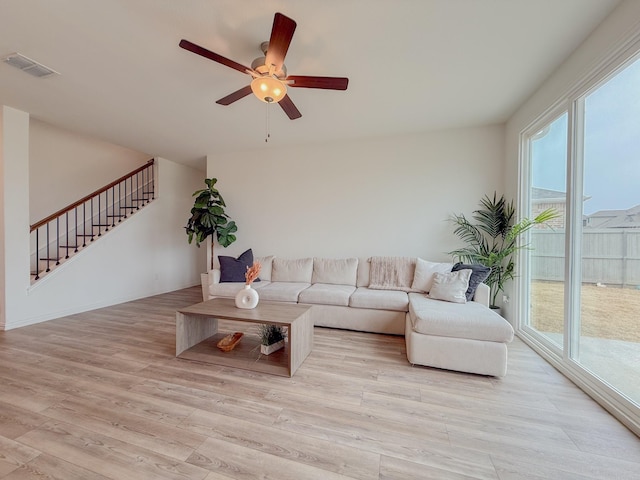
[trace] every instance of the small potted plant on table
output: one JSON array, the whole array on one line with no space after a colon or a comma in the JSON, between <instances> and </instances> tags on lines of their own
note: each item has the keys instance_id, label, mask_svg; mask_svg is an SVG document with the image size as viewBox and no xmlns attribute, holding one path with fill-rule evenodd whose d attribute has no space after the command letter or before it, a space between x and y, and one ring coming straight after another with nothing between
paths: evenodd
<instances>
[{"instance_id":1,"label":"small potted plant on table","mask_svg":"<svg viewBox=\"0 0 640 480\"><path fill-rule=\"evenodd\" d=\"M259 327L259 332L261 340L261 354L268 355L284 347L285 337L285 329L281 326L273 324L261 324Z\"/></svg>"}]
</instances>

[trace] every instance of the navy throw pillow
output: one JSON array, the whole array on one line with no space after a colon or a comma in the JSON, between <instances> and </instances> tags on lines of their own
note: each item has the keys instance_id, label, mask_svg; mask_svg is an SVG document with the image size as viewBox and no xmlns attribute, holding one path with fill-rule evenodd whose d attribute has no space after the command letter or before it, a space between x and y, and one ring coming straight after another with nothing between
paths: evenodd
<instances>
[{"instance_id":1,"label":"navy throw pillow","mask_svg":"<svg viewBox=\"0 0 640 480\"><path fill-rule=\"evenodd\" d=\"M472 272L469 282L469 286L465 294L467 301L472 301L478 285L486 280L491 272L491 268L485 266L480 264L463 264L462 262L458 262L452 267L452 272L465 269L470 269Z\"/></svg>"},{"instance_id":2,"label":"navy throw pillow","mask_svg":"<svg viewBox=\"0 0 640 480\"><path fill-rule=\"evenodd\" d=\"M220 283L229 282L245 282L246 280L245 273L246 275L247 268L252 266L254 262L252 249L248 249L237 258L229 256L218 256L221 272ZM254 281L260 281L259 278Z\"/></svg>"}]
</instances>

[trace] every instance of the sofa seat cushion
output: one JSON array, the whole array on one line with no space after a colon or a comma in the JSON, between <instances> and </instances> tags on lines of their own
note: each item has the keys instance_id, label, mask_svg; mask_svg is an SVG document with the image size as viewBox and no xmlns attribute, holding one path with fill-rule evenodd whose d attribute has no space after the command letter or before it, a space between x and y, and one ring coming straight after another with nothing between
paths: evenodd
<instances>
[{"instance_id":1,"label":"sofa seat cushion","mask_svg":"<svg viewBox=\"0 0 640 480\"><path fill-rule=\"evenodd\" d=\"M210 295L217 297L235 297L238 291L243 290L246 282L226 282L222 283L214 283L209 286L209 291ZM259 290L269 284L270 282L266 281L262 281L257 283L255 281L252 285L253 289Z\"/></svg>"},{"instance_id":2,"label":"sofa seat cushion","mask_svg":"<svg viewBox=\"0 0 640 480\"><path fill-rule=\"evenodd\" d=\"M410 293L409 298L409 312L413 330L418 333L437 336L461 338L484 341L503 342L509 342L513 340L514 332L512 327L504 318L478 302L468 302L464 304L453 303L428 298L424 294Z\"/></svg>"},{"instance_id":3,"label":"sofa seat cushion","mask_svg":"<svg viewBox=\"0 0 640 480\"><path fill-rule=\"evenodd\" d=\"M271 301L279 301L283 302L296 303L301 292L309 287L311 283L297 282L271 282L271 283L259 289L260 300Z\"/></svg>"},{"instance_id":4,"label":"sofa seat cushion","mask_svg":"<svg viewBox=\"0 0 640 480\"><path fill-rule=\"evenodd\" d=\"M367 287L358 287L354 293L350 296L349 306L356 308L365 308L408 312L408 296L406 292L397 290L383 290L371 289Z\"/></svg>"},{"instance_id":5,"label":"sofa seat cushion","mask_svg":"<svg viewBox=\"0 0 640 480\"><path fill-rule=\"evenodd\" d=\"M329 305L348 306L351 294L356 290L356 286L346 285L341 285L318 283L316 283L301 292L298 299L299 303Z\"/></svg>"}]
</instances>

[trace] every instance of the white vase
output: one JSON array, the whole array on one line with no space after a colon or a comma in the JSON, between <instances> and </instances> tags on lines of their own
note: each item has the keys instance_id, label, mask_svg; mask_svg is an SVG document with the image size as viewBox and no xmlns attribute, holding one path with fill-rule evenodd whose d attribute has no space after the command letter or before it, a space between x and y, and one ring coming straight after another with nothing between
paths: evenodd
<instances>
[{"instance_id":1,"label":"white vase","mask_svg":"<svg viewBox=\"0 0 640 480\"><path fill-rule=\"evenodd\" d=\"M265 345L261 344L260 346L261 350L261 353L265 355L269 355L274 352L284 347L285 342L286 341L282 340L281 341L274 343L270 345Z\"/></svg>"},{"instance_id":2,"label":"white vase","mask_svg":"<svg viewBox=\"0 0 640 480\"><path fill-rule=\"evenodd\" d=\"M235 299L235 303L237 308L249 309L253 309L258 305L259 297L258 292L249 285L245 285L245 287L236 294Z\"/></svg>"}]
</instances>

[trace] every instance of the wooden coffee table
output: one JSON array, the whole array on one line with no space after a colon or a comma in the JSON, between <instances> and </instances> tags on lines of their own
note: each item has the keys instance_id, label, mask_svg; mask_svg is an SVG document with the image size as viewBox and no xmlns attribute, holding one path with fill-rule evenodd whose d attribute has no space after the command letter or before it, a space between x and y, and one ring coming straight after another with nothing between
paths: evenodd
<instances>
[{"instance_id":1,"label":"wooden coffee table","mask_svg":"<svg viewBox=\"0 0 640 480\"><path fill-rule=\"evenodd\" d=\"M311 306L270 302L260 302L255 309L240 309L236 307L234 299L216 298L181 309L176 314L176 354L178 358L245 369L260 372L291 377L311 352L313 345L313 325L310 313ZM223 352L216 347L217 342L232 331L218 332L219 320L228 320L250 324L273 324L287 327L288 333L285 348L266 357L260 353L260 339L256 334L246 333L235 348L229 352ZM251 330L248 324L246 330Z\"/></svg>"}]
</instances>

